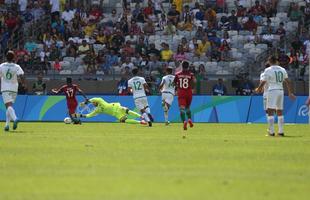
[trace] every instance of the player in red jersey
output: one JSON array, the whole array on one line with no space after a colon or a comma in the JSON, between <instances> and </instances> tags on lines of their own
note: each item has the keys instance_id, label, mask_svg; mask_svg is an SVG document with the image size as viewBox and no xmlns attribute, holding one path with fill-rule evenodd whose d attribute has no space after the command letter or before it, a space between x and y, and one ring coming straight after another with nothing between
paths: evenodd
<instances>
[{"instance_id":1,"label":"player in red jersey","mask_svg":"<svg viewBox=\"0 0 310 200\"><path fill-rule=\"evenodd\" d=\"M76 119L76 114L75 112L78 105L78 103L76 97L76 93L79 92L84 97L86 101L88 100L86 96L83 92L78 86L78 85L72 83L72 78L68 77L66 80L67 84L65 85L64 85L58 89L52 89L52 92L55 94L64 93L66 97L67 102L67 106L70 118L71 118L74 124L81 124L81 122L77 117Z\"/></svg>"},{"instance_id":2,"label":"player in red jersey","mask_svg":"<svg viewBox=\"0 0 310 200\"><path fill-rule=\"evenodd\" d=\"M182 63L182 71L176 74L174 81L178 97L178 101L180 110L180 115L183 122L183 129L187 131L187 123L189 123L190 127L193 127L193 123L191 119L191 114L190 107L192 99L192 91L195 86L196 82L196 80L193 74L189 70L189 62L185 61L183 62ZM188 119L186 122L186 114Z\"/></svg>"}]
</instances>

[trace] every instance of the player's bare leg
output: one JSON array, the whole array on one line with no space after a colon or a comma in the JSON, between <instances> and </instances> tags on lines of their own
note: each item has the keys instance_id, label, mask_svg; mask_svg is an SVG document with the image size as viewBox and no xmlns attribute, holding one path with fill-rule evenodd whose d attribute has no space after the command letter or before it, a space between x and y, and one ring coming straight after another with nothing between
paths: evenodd
<instances>
[{"instance_id":1,"label":"player's bare leg","mask_svg":"<svg viewBox=\"0 0 310 200\"><path fill-rule=\"evenodd\" d=\"M277 110L278 122L278 136L282 136L282 137L284 136L284 132L283 128L284 124L284 118L282 110Z\"/></svg>"},{"instance_id":2,"label":"player's bare leg","mask_svg":"<svg viewBox=\"0 0 310 200\"><path fill-rule=\"evenodd\" d=\"M186 108L186 113L188 120L188 122L191 128L194 126L194 125L191 119L191 112L190 108Z\"/></svg>"},{"instance_id":3,"label":"player's bare leg","mask_svg":"<svg viewBox=\"0 0 310 200\"><path fill-rule=\"evenodd\" d=\"M268 113L268 122L269 126L268 131L268 135L266 136L273 136L275 135L274 130L274 116L275 110L273 109L269 109L269 108L267 109Z\"/></svg>"}]
</instances>

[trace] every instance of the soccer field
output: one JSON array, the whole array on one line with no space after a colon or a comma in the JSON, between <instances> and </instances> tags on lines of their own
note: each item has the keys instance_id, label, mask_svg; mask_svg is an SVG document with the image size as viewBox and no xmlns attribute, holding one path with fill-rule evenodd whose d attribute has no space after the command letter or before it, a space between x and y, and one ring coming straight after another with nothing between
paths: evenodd
<instances>
[{"instance_id":1,"label":"soccer field","mask_svg":"<svg viewBox=\"0 0 310 200\"><path fill-rule=\"evenodd\" d=\"M168 128L162 124L155 124L152 128L133 125L106 123L85 123L81 125L66 125L62 123L21 123L17 132L0 133L0 200L126 200L130 199L139 200L200 200L204 199L217 200L256 200L261 199L298 200L309 199L310 193L310 130L308 125L286 125L285 130L287 137L265 137L266 125L248 124L195 124L194 128L188 130L188 135L186 139L181 138L182 133L181 124L172 124Z\"/></svg>"}]
</instances>

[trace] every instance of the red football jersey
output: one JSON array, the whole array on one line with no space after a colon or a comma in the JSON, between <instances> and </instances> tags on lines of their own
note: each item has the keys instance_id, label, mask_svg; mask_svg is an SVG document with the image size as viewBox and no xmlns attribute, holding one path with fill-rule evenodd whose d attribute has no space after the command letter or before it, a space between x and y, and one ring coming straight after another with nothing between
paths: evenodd
<instances>
[{"instance_id":1,"label":"red football jersey","mask_svg":"<svg viewBox=\"0 0 310 200\"><path fill-rule=\"evenodd\" d=\"M174 80L175 86L177 89L178 96L192 96L192 86L194 78L194 74L189 71L182 71L178 73L177 73Z\"/></svg>"},{"instance_id":2,"label":"red football jersey","mask_svg":"<svg viewBox=\"0 0 310 200\"><path fill-rule=\"evenodd\" d=\"M76 101L76 95L77 91L79 91L80 90L78 86L74 84L70 85L69 87L69 85L65 85L61 87L60 91L64 93L66 97L67 101Z\"/></svg>"}]
</instances>

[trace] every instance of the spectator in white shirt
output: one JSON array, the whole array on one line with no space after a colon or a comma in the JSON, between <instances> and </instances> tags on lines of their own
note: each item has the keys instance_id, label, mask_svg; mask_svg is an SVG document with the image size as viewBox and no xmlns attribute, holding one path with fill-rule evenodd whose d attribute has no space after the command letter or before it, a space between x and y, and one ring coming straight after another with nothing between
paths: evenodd
<instances>
[{"instance_id":1,"label":"spectator in white shirt","mask_svg":"<svg viewBox=\"0 0 310 200\"><path fill-rule=\"evenodd\" d=\"M50 1L51 11L52 15L59 15L60 7L60 1L58 0L50 0L49 3Z\"/></svg>"},{"instance_id":2,"label":"spectator in white shirt","mask_svg":"<svg viewBox=\"0 0 310 200\"><path fill-rule=\"evenodd\" d=\"M64 21L69 22L74 18L75 12L74 10L70 10L70 8L68 4L66 4L64 12L63 12L61 17Z\"/></svg>"},{"instance_id":3,"label":"spectator in white shirt","mask_svg":"<svg viewBox=\"0 0 310 200\"><path fill-rule=\"evenodd\" d=\"M28 2L28 0L19 0L18 4L19 2L19 6L20 12L24 12L26 10Z\"/></svg>"}]
</instances>

